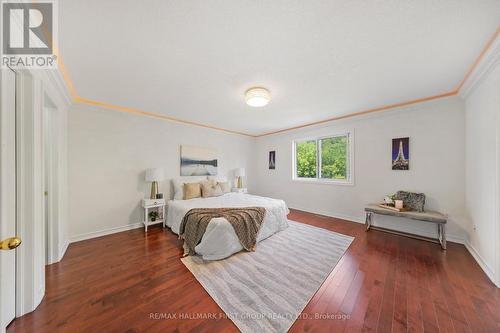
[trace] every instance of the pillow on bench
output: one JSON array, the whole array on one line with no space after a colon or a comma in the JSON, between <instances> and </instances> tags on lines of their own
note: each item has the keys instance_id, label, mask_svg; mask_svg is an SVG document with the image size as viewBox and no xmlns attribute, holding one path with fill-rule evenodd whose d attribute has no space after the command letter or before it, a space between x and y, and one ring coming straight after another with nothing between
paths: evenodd
<instances>
[{"instance_id":1,"label":"pillow on bench","mask_svg":"<svg viewBox=\"0 0 500 333\"><path fill-rule=\"evenodd\" d=\"M425 198L425 194L421 193L415 193L403 191L398 191L396 194L396 200L402 200L405 208L406 208L419 212L424 212Z\"/></svg>"}]
</instances>

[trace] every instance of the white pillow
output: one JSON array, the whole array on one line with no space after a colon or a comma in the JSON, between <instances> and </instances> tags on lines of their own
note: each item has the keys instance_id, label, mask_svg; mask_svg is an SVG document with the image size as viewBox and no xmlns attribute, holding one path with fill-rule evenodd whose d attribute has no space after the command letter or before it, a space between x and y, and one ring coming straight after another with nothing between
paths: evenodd
<instances>
[{"instance_id":1,"label":"white pillow","mask_svg":"<svg viewBox=\"0 0 500 333\"><path fill-rule=\"evenodd\" d=\"M218 183L221 183L229 181L227 180L227 176L208 176L208 177L209 180L213 180Z\"/></svg>"},{"instance_id":2,"label":"white pillow","mask_svg":"<svg viewBox=\"0 0 500 333\"><path fill-rule=\"evenodd\" d=\"M193 176L191 177L182 178L176 179L172 179L172 183L174 188L174 200L183 200L184 198L184 184L187 183L195 183L205 181L208 179L204 176Z\"/></svg>"},{"instance_id":3,"label":"white pillow","mask_svg":"<svg viewBox=\"0 0 500 333\"><path fill-rule=\"evenodd\" d=\"M223 193L227 193L231 192L231 187L229 183L227 182L218 182L217 184L219 185Z\"/></svg>"}]
</instances>

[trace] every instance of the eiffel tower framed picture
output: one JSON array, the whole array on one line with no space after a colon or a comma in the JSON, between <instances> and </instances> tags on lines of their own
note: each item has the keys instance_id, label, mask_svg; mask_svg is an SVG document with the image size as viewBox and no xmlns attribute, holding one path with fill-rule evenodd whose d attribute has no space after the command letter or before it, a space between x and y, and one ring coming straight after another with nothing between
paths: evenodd
<instances>
[{"instance_id":1,"label":"eiffel tower framed picture","mask_svg":"<svg viewBox=\"0 0 500 333\"><path fill-rule=\"evenodd\" d=\"M409 161L410 157L409 146L409 136L404 138L397 138L392 140L392 170L409 170Z\"/></svg>"}]
</instances>

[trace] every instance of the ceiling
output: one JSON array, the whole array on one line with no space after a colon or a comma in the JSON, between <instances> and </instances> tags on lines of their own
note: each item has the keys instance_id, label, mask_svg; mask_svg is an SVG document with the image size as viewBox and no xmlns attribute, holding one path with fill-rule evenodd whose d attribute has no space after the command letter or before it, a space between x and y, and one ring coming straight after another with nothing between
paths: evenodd
<instances>
[{"instance_id":1,"label":"ceiling","mask_svg":"<svg viewBox=\"0 0 500 333\"><path fill-rule=\"evenodd\" d=\"M500 24L500 0L389 0L367 1L340 0L316 1L215 0L211 1L64 0L59 2L60 19L59 32L61 54L78 95L84 98L255 135L391 104L448 92L455 88ZM266 107L254 108L245 105L244 92L252 86L263 86L270 90L273 99Z\"/></svg>"}]
</instances>

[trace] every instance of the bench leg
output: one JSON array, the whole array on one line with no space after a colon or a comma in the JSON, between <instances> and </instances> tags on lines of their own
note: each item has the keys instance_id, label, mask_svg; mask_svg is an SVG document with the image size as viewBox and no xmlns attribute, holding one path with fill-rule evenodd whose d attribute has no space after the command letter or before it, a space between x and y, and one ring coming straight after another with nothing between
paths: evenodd
<instances>
[{"instance_id":1,"label":"bench leg","mask_svg":"<svg viewBox=\"0 0 500 333\"><path fill-rule=\"evenodd\" d=\"M442 224L441 226L442 230L442 243L441 243L443 250L446 250L447 248L446 230L446 225Z\"/></svg>"},{"instance_id":2,"label":"bench leg","mask_svg":"<svg viewBox=\"0 0 500 333\"><path fill-rule=\"evenodd\" d=\"M446 250L446 232L445 227L447 227L443 224L438 224L438 239L443 250Z\"/></svg>"},{"instance_id":3,"label":"bench leg","mask_svg":"<svg viewBox=\"0 0 500 333\"><path fill-rule=\"evenodd\" d=\"M371 226L371 222L372 214L371 212L366 212L366 216L365 221L366 231L368 231L369 230Z\"/></svg>"}]
</instances>

